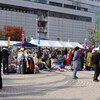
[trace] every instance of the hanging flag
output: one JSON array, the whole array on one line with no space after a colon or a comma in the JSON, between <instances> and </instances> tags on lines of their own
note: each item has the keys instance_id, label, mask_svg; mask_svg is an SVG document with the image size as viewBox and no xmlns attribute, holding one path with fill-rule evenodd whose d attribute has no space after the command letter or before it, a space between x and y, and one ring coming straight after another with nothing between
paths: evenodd
<instances>
[{"instance_id":1,"label":"hanging flag","mask_svg":"<svg viewBox=\"0 0 100 100\"><path fill-rule=\"evenodd\" d=\"M98 38L98 14L96 14L95 25L95 37Z\"/></svg>"},{"instance_id":2,"label":"hanging flag","mask_svg":"<svg viewBox=\"0 0 100 100\"><path fill-rule=\"evenodd\" d=\"M10 44L10 37L8 37L8 47Z\"/></svg>"},{"instance_id":3,"label":"hanging flag","mask_svg":"<svg viewBox=\"0 0 100 100\"><path fill-rule=\"evenodd\" d=\"M39 35L38 33L38 44L40 44L40 40Z\"/></svg>"},{"instance_id":4,"label":"hanging flag","mask_svg":"<svg viewBox=\"0 0 100 100\"><path fill-rule=\"evenodd\" d=\"M22 33L22 44L24 44L24 37L25 33Z\"/></svg>"}]
</instances>

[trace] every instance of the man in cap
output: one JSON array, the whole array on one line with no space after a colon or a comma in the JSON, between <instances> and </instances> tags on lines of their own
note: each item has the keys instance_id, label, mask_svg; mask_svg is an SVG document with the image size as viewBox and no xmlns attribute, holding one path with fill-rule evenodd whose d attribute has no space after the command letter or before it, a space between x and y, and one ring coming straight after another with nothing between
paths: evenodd
<instances>
[{"instance_id":1,"label":"man in cap","mask_svg":"<svg viewBox=\"0 0 100 100\"><path fill-rule=\"evenodd\" d=\"M93 62L94 70L95 71L94 74L93 81L98 82L99 80L98 79L100 72L100 45L99 47L99 51L93 55L92 62Z\"/></svg>"}]
</instances>

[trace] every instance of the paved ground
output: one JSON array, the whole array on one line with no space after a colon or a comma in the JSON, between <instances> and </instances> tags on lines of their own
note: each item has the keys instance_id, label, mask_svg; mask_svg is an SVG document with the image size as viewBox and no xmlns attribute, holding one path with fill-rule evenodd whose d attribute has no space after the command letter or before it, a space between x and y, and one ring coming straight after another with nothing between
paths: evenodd
<instances>
[{"instance_id":1,"label":"paved ground","mask_svg":"<svg viewBox=\"0 0 100 100\"><path fill-rule=\"evenodd\" d=\"M73 73L69 71L67 72L41 72L40 74L30 75L21 75L17 74L7 75L3 75L3 87L5 87L1 90L0 91L0 100L100 100L100 82L96 82L98 83L92 81L93 73L92 71L88 72L89 71L84 71L78 72L78 75L79 79L75 80L71 78L72 74Z\"/></svg>"}]
</instances>

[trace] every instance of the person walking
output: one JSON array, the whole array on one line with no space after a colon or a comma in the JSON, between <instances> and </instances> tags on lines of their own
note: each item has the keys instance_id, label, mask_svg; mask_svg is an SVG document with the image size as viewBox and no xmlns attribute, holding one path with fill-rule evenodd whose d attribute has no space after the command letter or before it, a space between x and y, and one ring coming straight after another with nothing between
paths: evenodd
<instances>
[{"instance_id":1,"label":"person walking","mask_svg":"<svg viewBox=\"0 0 100 100\"><path fill-rule=\"evenodd\" d=\"M89 72L92 66L92 58L93 54L92 56L92 50L89 50L88 55L87 53L86 65L86 70L89 70Z\"/></svg>"},{"instance_id":2,"label":"person walking","mask_svg":"<svg viewBox=\"0 0 100 100\"><path fill-rule=\"evenodd\" d=\"M99 80L98 79L100 72L100 49L99 47L99 52L95 53L93 53L92 62L94 69L94 74L93 81L98 82Z\"/></svg>"},{"instance_id":3,"label":"person walking","mask_svg":"<svg viewBox=\"0 0 100 100\"><path fill-rule=\"evenodd\" d=\"M45 62L49 59L49 49L48 51L47 46L44 51L43 49L43 58Z\"/></svg>"},{"instance_id":4,"label":"person walking","mask_svg":"<svg viewBox=\"0 0 100 100\"><path fill-rule=\"evenodd\" d=\"M8 57L10 54L9 50L7 48L3 48L2 53L2 57L3 67L3 71L4 75L6 73L8 73Z\"/></svg>"},{"instance_id":5,"label":"person walking","mask_svg":"<svg viewBox=\"0 0 100 100\"><path fill-rule=\"evenodd\" d=\"M0 90L2 87L2 78L1 73L1 69L2 57L2 53L0 49Z\"/></svg>"},{"instance_id":6,"label":"person walking","mask_svg":"<svg viewBox=\"0 0 100 100\"><path fill-rule=\"evenodd\" d=\"M79 51L79 47L75 47L75 50L73 60L73 67L74 71L73 69L73 74L72 78L75 79L79 78L76 76L77 72L80 68L81 66L80 59L80 55L78 51Z\"/></svg>"},{"instance_id":7,"label":"person walking","mask_svg":"<svg viewBox=\"0 0 100 100\"><path fill-rule=\"evenodd\" d=\"M41 62L42 52L41 48L39 47L36 53L37 53L37 62Z\"/></svg>"}]
</instances>

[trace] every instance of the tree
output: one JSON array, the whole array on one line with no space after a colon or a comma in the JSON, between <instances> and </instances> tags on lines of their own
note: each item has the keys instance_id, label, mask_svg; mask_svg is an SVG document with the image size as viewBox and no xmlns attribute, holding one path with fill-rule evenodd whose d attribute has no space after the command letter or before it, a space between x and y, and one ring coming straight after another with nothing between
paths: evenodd
<instances>
[{"instance_id":1,"label":"tree","mask_svg":"<svg viewBox=\"0 0 100 100\"><path fill-rule=\"evenodd\" d=\"M95 38L95 31L94 30L89 28L88 30L89 36L88 38L90 46L94 46L93 45L95 46L99 43L98 38Z\"/></svg>"},{"instance_id":2,"label":"tree","mask_svg":"<svg viewBox=\"0 0 100 100\"><path fill-rule=\"evenodd\" d=\"M22 34L23 30L23 27L16 27L4 25L4 32L3 32L5 35L5 37L9 37L10 35L11 39L12 40L17 41L21 41Z\"/></svg>"},{"instance_id":3,"label":"tree","mask_svg":"<svg viewBox=\"0 0 100 100\"><path fill-rule=\"evenodd\" d=\"M3 31L0 29L0 40L3 36L4 37Z\"/></svg>"}]
</instances>

